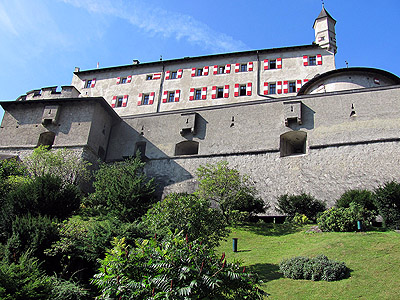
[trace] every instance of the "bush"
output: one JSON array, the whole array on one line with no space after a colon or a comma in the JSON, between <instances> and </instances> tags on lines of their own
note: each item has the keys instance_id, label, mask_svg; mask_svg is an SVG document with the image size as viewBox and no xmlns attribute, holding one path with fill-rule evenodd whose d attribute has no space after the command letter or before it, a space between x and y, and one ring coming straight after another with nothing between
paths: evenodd
<instances>
[{"instance_id":1,"label":"bush","mask_svg":"<svg viewBox=\"0 0 400 300\"><path fill-rule=\"evenodd\" d=\"M225 254L220 258L215 255L213 250L197 241L188 243L182 236L170 236L170 240L158 241L154 239L148 240L138 240L135 248L131 248L125 244L123 239L114 241L113 248L107 252L105 259L101 261L99 273L94 276L93 282L101 291L100 299L105 299L140 300L149 299L182 299L262 299L263 291L258 287L260 282L255 274L251 274L237 263L230 263L226 261Z\"/></svg>"},{"instance_id":2,"label":"bush","mask_svg":"<svg viewBox=\"0 0 400 300\"><path fill-rule=\"evenodd\" d=\"M277 201L277 211L286 215L292 220L296 214L304 215L310 220L315 222L319 213L323 212L326 208L325 204L321 201L316 199L312 196L308 194L303 193L299 195L291 195L285 194L280 196Z\"/></svg>"},{"instance_id":3,"label":"bush","mask_svg":"<svg viewBox=\"0 0 400 300\"><path fill-rule=\"evenodd\" d=\"M301 215L297 213L296 213L292 220L293 223L299 225L303 225L311 223L311 222L308 218L308 217L303 214Z\"/></svg>"},{"instance_id":4,"label":"bush","mask_svg":"<svg viewBox=\"0 0 400 300\"><path fill-rule=\"evenodd\" d=\"M324 255L320 255L314 258L303 257L301 256L288 259L284 260L280 263L280 270L285 277L293 279L304 279L316 281L324 280L327 281L333 281L342 279L347 277L349 273L349 270L343 262L339 262L330 260Z\"/></svg>"},{"instance_id":5,"label":"bush","mask_svg":"<svg viewBox=\"0 0 400 300\"><path fill-rule=\"evenodd\" d=\"M257 196L258 193L253 182L245 175L241 175L239 171L228 167L228 162L222 161L215 164L207 164L198 168L196 172L199 182L199 187L196 193L200 198L206 199L217 205L221 210L227 222L232 223L236 221L234 218L239 215L235 211L243 212L247 212L248 217L258 213L263 213L270 206Z\"/></svg>"},{"instance_id":6,"label":"bush","mask_svg":"<svg viewBox=\"0 0 400 300\"><path fill-rule=\"evenodd\" d=\"M400 183L394 182L396 181L392 181L384 184L383 186L379 187L375 190L375 203L378 209L379 214L383 217L383 226L394 229L400 229Z\"/></svg>"},{"instance_id":7,"label":"bush","mask_svg":"<svg viewBox=\"0 0 400 300\"><path fill-rule=\"evenodd\" d=\"M366 228L374 217L374 215L369 211L365 209L360 205L355 203L351 203L349 208L339 208L333 207L326 211L321 214L317 221L319 228L324 231L348 232L357 230L357 221L361 221L362 225L362 228Z\"/></svg>"},{"instance_id":8,"label":"bush","mask_svg":"<svg viewBox=\"0 0 400 300\"><path fill-rule=\"evenodd\" d=\"M220 210L210 207L210 201L201 199L194 195L186 194L170 194L162 201L155 204L146 214L143 218L141 225L153 234L155 234L159 237L163 237L167 236L169 232L182 232L194 240L198 239L205 243L211 247L217 246L220 240L227 236L229 232L226 228L227 225Z\"/></svg>"},{"instance_id":9,"label":"bush","mask_svg":"<svg viewBox=\"0 0 400 300\"><path fill-rule=\"evenodd\" d=\"M155 188L153 179L149 180L146 176L143 171L144 164L139 157L128 159L122 162L118 162L111 164L101 164L99 170L96 172L94 185L95 191L88 199L85 204L89 209L96 213L107 214L117 218L124 222L132 222L144 215L154 201L154 192Z\"/></svg>"},{"instance_id":10,"label":"bush","mask_svg":"<svg viewBox=\"0 0 400 300\"><path fill-rule=\"evenodd\" d=\"M365 209L376 212L377 208L374 202L373 192L366 190L349 190L344 193L341 196L336 202L335 206L338 207L348 208L349 207L351 203L356 203L360 205Z\"/></svg>"}]
</instances>

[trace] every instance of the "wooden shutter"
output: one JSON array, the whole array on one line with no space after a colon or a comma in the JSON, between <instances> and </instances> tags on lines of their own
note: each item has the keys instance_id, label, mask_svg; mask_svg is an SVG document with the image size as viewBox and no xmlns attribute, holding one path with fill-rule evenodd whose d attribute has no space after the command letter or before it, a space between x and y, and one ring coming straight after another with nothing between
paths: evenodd
<instances>
[{"instance_id":1,"label":"wooden shutter","mask_svg":"<svg viewBox=\"0 0 400 300\"><path fill-rule=\"evenodd\" d=\"M304 66L308 66L308 56L303 56L303 64Z\"/></svg>"},{"instance_id":2,"label":"wooden shutter","mask_svg":"<svg viewBox=\"0 0 400 300\"><path fill-rule=\"evenodd\" d=\"M209 66L205 66L203 69L203 75L206 76L208 75L209 71Z\"/></svg>"},{"instance_id":3,"label":"wooden shutter","mask_svg":"<svg viewBox=\"0 0 400 300\"><path fill-rule=\"evenodd\" d=\"M212 99L216 99L217 93L217 86L213 86L212 89Z\"/></svg>"},{"instance_id":4,"label":"wooden shutter","mask_svg":"<svg viewBox=\"0 0 400 300\"><path fill-rule=\"evenodd\" d=\"M181 69L180 68L177 72L177 78L182 78L183 70Z\"/></svg>"},{"instance_id":5,"label":"wooden shutter","mask_svg":"<svg viewBox=\"0 0 400 300\"><path fill-rule=\"evenodd\" d=\"M235 73L238 73L240 69L240 65L241 64L237 63L235 65Z\"/></svg>"},{"instance_id":6,"label":"wooden shutter","mask_svg":"<svg viewBox=\"0 0 400 300\"><path fill-rule=\"evenodd\" d=\"M127 78L127 83L131 83L132 79L132 77L130 74Z\"/></svg>"},{"instance_id":7,"label":"wooden shutter","mask_svg":"<svg viewBox=\"0 0 400 300\"><path fill-rule=\"evenodd\" d=\"M116 84L120 84L121 78L119 77L117 77Z\"/></svg>"},{"instance_id":8,"label":"wooden shutter","mask_svg":"<svg viewBox=\"0 0 400 300\"><path fill-rule=\"evenodd\" d=\"M160 79L161 77L161 73L156 73L153 75L153 79Z\"/></svg>"},{"instance_id":9,"label":"wooden shutter","mask_svg":"<svg viewBox=\"0 0 400 300\"><path fill-rule=\"evenodd\" d=\"M253 71L253 62L251 61L249 63L248 61L247 67L248 72L249 71Z\"/></svg>"},{"instance_id":10,"label":"wooden shutter","mask_svg":"<svg viewBox=\"0 0 400 300\"><path fill-rule=\"evenodd\" d=\"M251 96L252 94L252 84L250 81L248 84L247 82L246 92L247 96Z\"/></svg>"},{"instance_id":11,"label":"wooden shutter","mask_svg":"<svg viewBox=\"0 0 400 300\"><path fill-rule=\"evenodd\" d=\"M277 69L281 69L282 67L282 58L277 58L276 61L276 65Z\"/></svg>"},{"instance_id":12,"label":"wooden shutter","mask_svg":"<svg viewBox=\"0 0 400 300\"><path fill-rule=\"evenodd\" d=\"M165 103L167 102L168 92L169 91L164 91L163 93L162 102Z\"/></svg>"},{"instance_id":13,"label":"wooden shutter","mask_svg":"<svg viewBox=\"0 0 400 300\"><path fill-rule=\"evenodd\" d=\"M139 93L137 99L137 104L138 106L142 105L142 101L143 93Z\"/></svg>"},{"instance_id":14,"label":"wooden shutter","mask_svg":"<svg viewBox=\"0 0 400 300\"><path fill-rule=\"evenodd\" d=\"M297 80L296 83L296 88L298 93L301 88L302 86L302 81L301 80Z\"/></svg>"},{"instance_id":15,"label":"wooden shutter","mask_svg":"<svg viewBox=\"0 0 400 300\"><path fill-rule=\"evenodd\" d=\"M307 83L309 80L308 79L304 79L303 82L303 83Z\"/></svg>"},{"instance_id":16,"label":"wooden shutter","mask_svg":"<svg viewBox=\"0 0 400 300\"><path fill-rule=\"evenodd\" d=\"M269 60L268 59L264 59L264 70L268 70L269 68Z\"/></svg>"},{"instance_id":17,"label":"wooden shutter","mask_svg":"<svg viewBox=\"0 0 400 300\"><path fill-rule=\"evenodd\" d=\"M111 102L111 107L114 108L115 108L116 104L117 96L113 96L113 98Z\"/></svg>"},{"instance_id":18,"label":"wooden shutter","mask_svg":"<svg viewBox=\"0 0 400 300\"><path fill-rule=\"evenodd\" d=\"M204 101L205 100L207 95L207 87L204 87L202 88L201 97Z\"/></svg>"},{"instance_id":19,"label":"wooden shutter","mask_svg":"<svg viewBox=\"0 0 400 300\"><path fill-rule=\"evenodd\" d=\"M180 90L176 90L175 93L175 100L174 98L175 102L179 102L180 94Z\"/></svg>"},{"instance_id":20,"label":"wooden shutter","mask_svg":"<svg viewBox=\"0 0 400 300\"><path fill-rule=\"evenodd\" d=\"M154 103L155 92L151 92L149 96L149 103L150 105Z\"/></svg>"},{"instance_id":21,"label":"wooden shutter","mask_svg":"<svg viewBox=\"0 0 400 300\"><path fill-rule=\"evenodd\" d=\"M239 84L235 84L234 89L234 97L238 97L239 95Z\"/></svg>"},{"instance_id":22,"label":"wooden shutter","mask_svg":"<svg viewBox=\"0 0 400 300\"><path fill-rule=\"evenodd\" d=\"M170 79L170 73L169 69L166 73L165 79L167 80Z\"/></svg>"},{"instance_id":23,"label":"wooden shutter","mask_svg":"<svg viewBox=\"0 0 400 300\"><path fill-rule=\"evenodd\" d=\"M268 82L264 82L264 95L268 95Z\"/></svg>"},{"instance_id":24,"label":"wooden shutter","mask_svg":"<svg viewBox=\"0 0 400 300\"><path fill-rule=\"evenodd\" d=\"M227 64L225 68L225 73L228 74L230 73L231 69L231 65L229 64Z\"/></svg>"},{"instance_id":25,"label":"wooden shutter","mask_svg":"<svg viewBox=\"0 0 400 300\"><path fill-rule=\"evenodd\" d=\"M191 77L195 77L196 72L196 68L192 68L191 75Z\"/></svg>"},{"instance_id":26,"label":"wooden shutter","mask_svg":"<svg viewBox=\"0 0 400 300\"><path fill-rule=\"evenodd\" d=\"M224 88L224 98L228 98L229 96L229 85L225 85Z\"/></svg>"},{"instance_id":27,"label":"wooden shutter","mask_svg":"<svg viewBox=\"0 0 400 300\"><path fill-rule=\"evenodd\" d=\"M277 84L277 93L280 94L282 93L282 81L278 81Z\"/></svg>"},{"instance_id":28,"label":"wooden shutter","mask_svg":"<svg viewBox=\"0 0 400 300\"><path fill-rule=\"evenodd\" d=\"M190 88L189 100L191 101L194 100L194 96L195 90L194 88Z\"/></svg>"},{"instance_id":29,"label":"wooden shutter","mask_svg":"<svg viewBox=\"0 0 400 300\"><path fill-rule=\"evenodd\" d=\"M317 63L317 65L322 65L322 55L320 54L318 54L316 59Z\"/></svg>"},{"instance_id":30,"label":"wooden shutter","mask_svg":"<svg viewBox=\"0 0 400 300\"><path fill-rule=\"evenodd\" d=\"M284 93L288 93L288 81L284 81L283 84L283 91Z\"/></svg>"},{"instance_id":31,"label":"wooden shutter","mask_svg":"<svg viewBox=\"0 0 400 300\"><path fill-rule=\"evenodd\" d=\"M91 88L94 88L96 83L96 78L94 78L92 79Z\"/></svg>"},{"instance_id":32,"label":"wooden shutter","mask_svg":"<svg viewBox=\"0 0 400 300\"><path fill-rule=\"evenodd\" d=\"M213 68L213 73L214 75L218 74L218 65L214 65Z\"/></svg>"},{"instance_id":33,"label":"wooden shutter","mask_svg":"<svg viewBox=\"0 0 400 300\"><path fill-rule=\"evenodd\" d=\"M125 95L123 96L122 107L126 107L127 106L128 96L129 95Z\"/></svg>"}]
</instances>

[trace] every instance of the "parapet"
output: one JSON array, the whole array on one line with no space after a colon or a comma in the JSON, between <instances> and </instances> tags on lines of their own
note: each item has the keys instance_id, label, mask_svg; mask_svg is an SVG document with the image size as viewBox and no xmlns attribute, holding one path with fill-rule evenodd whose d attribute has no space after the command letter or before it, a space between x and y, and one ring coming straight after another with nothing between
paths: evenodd
<instances>
[{"instance_id":1,"label":"parapet","mask_svg":"<svg viewBox=\"0 0 400 300\"><path fill-rule=\"evenodd\" d=\"M61 91L57 91L57 86L53 86L51 87L44 87L40 89L38 89L32 90L27 92L26 95L22 95L15 100L17 101L36 100L49 99L72 98L76 98L80 96L80 92L73 86L61 86Z\"/></svg>"}]
</instances>

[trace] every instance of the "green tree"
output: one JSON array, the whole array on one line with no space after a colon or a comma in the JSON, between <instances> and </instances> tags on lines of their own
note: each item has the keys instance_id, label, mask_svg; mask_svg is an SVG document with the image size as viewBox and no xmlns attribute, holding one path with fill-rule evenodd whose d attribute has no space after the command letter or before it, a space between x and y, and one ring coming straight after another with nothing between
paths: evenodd
<instances>
[{"instance_id":1,"label":"green tree","mask_svg":"<svg viewBox=\"0 0 400 300\"><path fill-rule=\"evenodd\" d=\"M377 208L374 202L373 192L366 190L359 190L355 189L353 190L349 190L342 194L340 198L336 201L336 205L337 207L341 207L348 208L350 205L350 203L358 203L364 208L370 211L377 211Z\"/></svg>"},{"instance_id":2,"label":"green tree","mask_svg":"<svg viewBox=\"0 0 400 300\"><path fill-rule=\"evenodd\" d=\"M143 172L144 162L143 163L138 156L135 158L130 158L124 161L111 164L101 164L99 169L95 174L95 178L94 185L95 191L88 199L85 204L89 209L102 214L109 214L124 222L132 222L145 214L148 209L155 200L154 195L155 187L153 178L149 180Z\"/></svg>"},{"instance_id":3,"label":"green tree","mask_svg":"<svg viewBox=\"0 0 400 300\"><path fill-rule=\"evenodd\" d=\"M168 241L158 241L154 239L137 241L136 247L132 248L126 245L123 239L114 241L112 249L107 252L106 256L101 262L99 273L94 276L93 282L101 291L100 299L117 298L123 300L128 299L132 300L169 299L221 299L262 299L263 291L258 288L259 282L256 275L249 273L237 263L230 263L226 261L225 254L220 258L215 255L212 249L195 241L190 243L179 235L170 237Z\"/></svg>"},{"instance_id":4,"label":"green tree","mask_svg":"<svg viewBox=\"0 0 400 300\"><path fill-rule=\"evenodd\" d=\"M83 159L76 153L68 149L50 150L45 146L40 146L35 149L31 155L27 156L24 160L24 164L31 177L38 177L48 174L61 178L63 182L71 184L80 184L86 182L90 179L90 175L89 168L91 164Z\"/></svg>"},{"instance_id":5,"label":"green tree","mask_svg":"<svg viewBox=\"0 0 400 300\"><path fill-rule=\"evenodd\" d=\"M196 172L199 182L199 187L196 193L200 198L204 198L216 204L221 210L228 224L232 222L237 211L238 212L244 213L249 217L255 214L264 212L269 207L262 199L257 196L258 193L254 184L247 175L241 175L239 171L228 166L228 162L222 161L215 164L207 164L199 167Z\"/></svg>"},{"instance_id":6,"label":"green tree","mask_svg":"<svg viewBox=\"0 0 400 300\"><path fill-rule=\"evenodd\" d=\"M286 215L292 220L296 214L301 215L305 215L309 219L315 222L319 213L323 212L326 208L325 204L321 201L306 193L303 193L299 195L291 195L285 194L278 197L277 204L277 211Z\"/></svg>"},{"instance_id":7,"label":"green tree","mask_svg":"<svg viewBox=\"0 0 400 300\"><path fill-rule=\"evenodd\" d=\"M226 227L227 225L220 209L211 208L210 201L199 198L195 195L191 194L176 194L174 193L167 196L164 200L153 205L142 219L141 225L153 234L160 238L167 236L169 232L178 232L182 231L193 239L200 240L211 247L217 246L220 240L227 236L229 232Z\"/></svg>"},{"instance_id":8,"label":"green tree","mask_svg":"<svg viewBox=\"0 0 400 300\"><path fill-rule=\"evenodd\" d=\"M379 213L382 217L384 226L395 229L400 229L400 183L393 181L390 182L386 182L383 186L378 187L375 191L375 203L378 209Z\"/></svg>"}]
</instances>

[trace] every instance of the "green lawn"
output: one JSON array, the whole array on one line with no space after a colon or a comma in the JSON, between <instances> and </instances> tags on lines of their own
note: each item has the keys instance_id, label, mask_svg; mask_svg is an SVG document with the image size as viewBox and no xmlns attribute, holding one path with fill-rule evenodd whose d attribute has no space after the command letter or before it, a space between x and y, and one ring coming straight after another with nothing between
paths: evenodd
<instances>
[{"instance_id":1,"label":"green lawn","mask_svg":"<svg viewBox=\"0 0 400 300\"><path fill-rule=\"evenodd\" d=\"M297 228L291 228L286 225L259 224L234 228L227 241L222 243L218 250L222 252L226 252L228 260L240 259L247 266L259 274L264 283L263 289L270 294L269 299L400 299L400 234L392 231L384 232L377 231L362 233L306 233L309 227ZM304 280L295 280L284 278L279 271L279 264L282 259L297 256L315 256L319 254L325 254L328 258L344 262L351 269L350 278L333 282L320 281L316 282ZM238 252L232 253L232 237L238 238Z\"/></svg>"}]
</instances>

